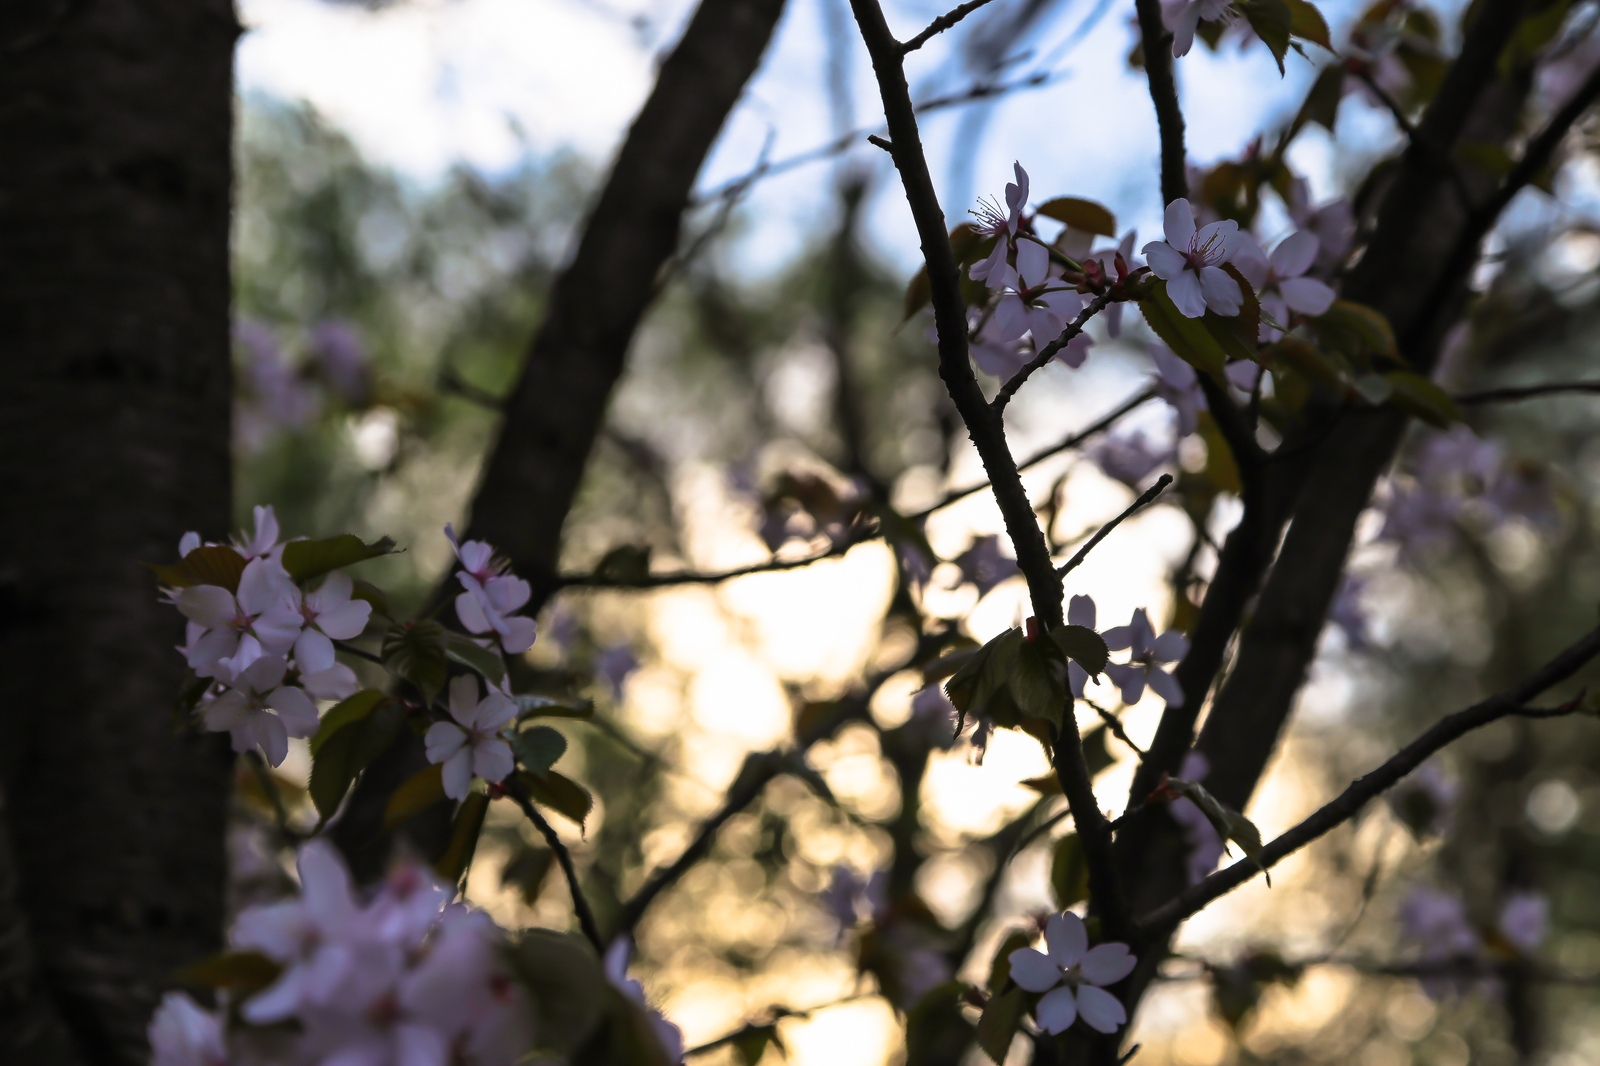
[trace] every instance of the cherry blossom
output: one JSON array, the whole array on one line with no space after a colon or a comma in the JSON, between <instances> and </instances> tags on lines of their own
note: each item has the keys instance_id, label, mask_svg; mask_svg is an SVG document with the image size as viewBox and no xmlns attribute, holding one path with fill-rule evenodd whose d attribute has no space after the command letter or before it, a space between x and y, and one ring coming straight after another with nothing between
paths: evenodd
<instances>
[{"instance_id":1,"label":"cherry blossom","mask_svg":"<svg viewBox=\"0 0 1600 1066\"><path fill-rule=\"evenodd\" d=\"M280 531L272 505L259 505L253 508L254 530L248 537L235 537L236 550L248 560L260 558L274 558L281 554L279 539Z\"/></svg>"},{"instance_id":2,"label":"cherry blossom","mask_svg":"<svg viewBox=\"0 0 1600 1066\"><path fill-rule=\"evenodd\" d=\"M248 908L240 913L231 932L235 947L260 953L284 965L275 982L243 1003L242 1016L251 1023L262 1024L290 1018L307 1005L323 1003L335 995L346 996L355 967L348 939L355 929L357 911L348 871L332 844L319 838L302 845L298 855L300 896L290 900Z\"/></svg>"},{"instance_id":3,"label":"cherry blossom","mask_svg":"<svg viewBox=\"0 0 1600 1066\"><path fill-rule=\"evenodd\" d=\"M1298 228L1311 233L1318 238L1318 249L1308 274L1328 280L1338 273L1354 242L1356 227L1353 210L1348 200L1336 199L1316 208L1312 205L1308 182L1301 177L1292 183L1286 205L1289 215Z\"/></svg>"},{"instance_id":4,"label":"cherry blossom","mask_svg":"<svg viewBox=\"0 0 1600 1066\"><path fill-rule=\"evenodd\" d=\"M627 976L632 947L626 937L620 937L607 949L604 959L604 970L609 981L635 1002L646 1009L656 1036L668 1058L669 1062L678 1063L683 1059L683 1040L681 1030L661 1013L649 1007L645 997L643 986L638 981Z\"/></svg>"},{"instance_id":5,"label":"cherry blossom","mask_svg":"<svg viewBox=\"0 0 1600 1066\"><path fill-rule=\"evenodd\" d=\"M1174 676L1161 668L1159 664L1179 661L1188 651L1188 640L1180 631L1170 630L1156 637L1144 608L1134 610L1130 624L1106 631L1104 635L1108 647L1113 651L1126 649L1131 652L1131 661L1127 664L1107 663L1106 672L1120 689L1123 701L1130 705L1137 703L1147 685L1171 707L1182 706L1185 695Z\"/></svg>"},{"instance_id":6,"label":"cherry blossom","mask_svg":"<svg viewBox=\"0 0 1600 1066\"><path fill-rule=\"evenodd\" d=\"M1231 0L1188 0L1169 12L1165 8L1162 15L1173 35L1172 56L1176 59L1187 54L1191 49L1198 25L1202 21L1220 21L1230 16Z\"/></svg>"},{"instance_id":7,"label":"cherry blossom","mask_svg":"<svg viewBox=\"0 0 1600 1066\"><path fill-rule=\"evenodd\" d=\"M1096 249L1090 252L1086 258L1097 263L1102 274L1109 279L1119 278L1129 270L1140 266L1134 260L1133 252L1137 230L1131 229L1125 233L1116 246ZM1114 339L1120 337L1124 307L1124 301L1114 301L1106 305L1100 316L1105 323L1108 336Z\"/></svg>"},{"instance_id":8,"label":"cherry blossom","mask_svg":"<svg viewBox=\"0 0 1600 1066\"><path fill-rule=\"evenodd\" d=\"M230 687L201 706L202 721L210 732L231 732L233 750L243 752L257 746L273 766L279 766L287 754L288 737L308 737L317 731L318 723L317 707L304 688L283 684L287 662L281 656L266 656L256 660L232 680Z\"/></svg>"},{"instance_id":9,"label":"cherry blossom","mask_svg":"<svg viewBox=\"0 0 1600 1066\"><path fill-rule=\"evenodd\" d=\"M274 559L262 557L248 562L241 575L236 594L220 586L196 585L183 589L176 598L176 607L188 619L206 630L190 638L185 647L186 660L198 676L225 680L248 667L263 655L286 655L300 634L302 618L289 604L295 589L291 578Z\"/></svg>"},{"instance_id":10,"label":"cherry blossom","mask_svg":"<svg viewBox=\"0 0 1600 1066\"><path fill-rule=\"evenodd\" d=\"M426 752L430 763L442 763L444 791L452 799L465 800L474 774L494 784L502 781L514 768L514 760L503 730L517 714L516 704L498 690L491 688L487 696L479 699L479 683L476 675L460 675L451 680L447 707L454 721L437 722L430 727L424 737Z\"/></svg>"},{"instance_id":11,"label":"cherry blossom","mask_svg":"<svg viewBox=\"0 0 1600 1066\"><path fill-rule=\"evenodd\" d=\"M1504 902L1497 920L1497 930L1505 940L1524 955L1532 955L1543 942L1548 932L1549 916L1549 901L1542 893L1531 890L1523 890L1509 895Z\"/></svg>"},{"instance_id":12,"label":"cherry blossom","mask_svg":"<svg viewBox=\"0 0 1600 1066\"><path fill-rule=\"evenodd\" d=\"M1482 949L1482 938L1469 922L1465 904L1458 896L1426 886L1417 886L1401 903L1398 914L1403 935L1420 945L1419 961L1425 965L1446 963L1455 960L1476 958ZM1420 982L1424 991L1432 998L1439 999L1464 994L1480 983L1470 979L1445 976L1428 976Z\"/></svg>"},{"instance_id":13,"label":"cherry blossom","mask_svg":"<svg viewBox=\"0 0 1600 1066\"><path fill-rule=\"evenodd\" d=\"M492 547L483 541L459 541L452 526L447 524L445 532L463 566L456 576L465 589L455 600L457 617L470 633L480 635L492 632L504 651L509 654L522 654L535 642L537 630L534 620L514 613L526 604L531 596L531 587L523 580L505 572L507 564L495 559Z\"/></svg>"},{"instance_id":14,"label":"cherry blossom","mask_svg":"<svg viewBox=\"0 0 1600 1066\"><path fill-rule=\"evenodd\" d=\"M952 560L960 569L965 580L976 586L980 597L984 596L1002 582L1020 573L1015 560L1000 551L998 535L989 534L975 538L967 550Z\"/></svg>"},{"instance_id":15,"label":"cherry blossom","mask_svg":"<svg viewBox=\"0 0 1600 1066\"><path fill-rule=\"evenodd\" d=\"M229 1063L221 1016L202 1009L187 993L169 992L164 995L151 1020L147 1033L151 1049L151 1066L225 1066Z\"/></svg>"},{"instance_id":16,"label":"cherry blossom","mask_svg":"<svg viewBox=\"0 0 1600 1066\"><path fill-rule=\"evenodd\" d=\"M504 961L504 935L487 915L456 904L445 910L428 939L420 961L400 982L396 1001L412 1025L422 1024L437 1034L467 1062L508 1063L516 1060L532 1039L527 1000ZM396 1061L407 1064L411 1061L403 1057Z\"/></svg>"},{"instance_id":17,"label":"cherry blossom","mask_svg":"<svg viewBox=\"0 0 1600 1066\"><path fill-rule=\"evenodd\" d=\"M1264 320L1260 326L1259 339L1264 342L1276 340L1282 335L1281 329L1268 325L1265 319L1269 318L1280 327L1288 327L1292 313L1310 316L1320 315L1327 311L1337 297L1332 288L1316 278L1305 276L1314 263L1320 244L1316 235L1306 230L1298 230L1281 241L1268 256L1248 233L1239 233L1239 244L1233 262L1257 292Z\"/></svg>"},{"instance_id":18,"label":"cherry blossom","mask_svg":"<svg viewBox=\"0 0 1600 1066\"><path fill-rule=\"evenodd\" d=\"M1231 220L1213 222L1197 230L1193 211L1187 199L1177 199L1167 207L1164 218L1165 240L1147 243L1142 250L1155 274L1167 283L1167 292L1180 313L1189 318L1201 317L1208 308L1225 317L1238 316L1243 304L1243 294L1236 280L1222 268L1231 259L1238 230L1237 223Z\"/></svg>"},{"instance_id":19,"label":"cherry blossom","mask_svg":"<svg viewBox=\"0 0 1600 1066\"><path fill-rule=\"evenodd\" d=\"M834 867L829 887L820 895L819 901L837 927L837 939L840 940L862 920L873 920L886 911L887 899L888 874L886 870L875 871L865 880L850 865L840 863Z\"/></svg>"},{"instance_id":20,"label":"cherry blossom","mask_svg":"<svg viewBox=\"0 0 1600 1066\"><path fill-rule=\"evenodd\" d=\"M329 669L335 662L334 640L349 640L360 635L365 628L371 613L371 604L363 600L352 600L353 580L342 572L335 572L327 575L315 591L302 593L298 587L290 586L286 593L286 604L301 616L304 626L294 644L294 658L302 670L313 673Z\"/></svg>"},{"instance_id":21,"label":"cherry blossom","mask_svg":"<svg viewBox=\"0 0 1600 1066\"><path fill-rule=\"evenodd\" d=\"M969 267L969 276L974 280L986 282L991 289L997 290L1015 286L1015 272L1009 263L1011 245L1021 228L1022 212L1029 196L1029 177L1018 161L1014 163L1015 182L1007 184L1005 192L1007 210L1003 214L996 203L980 202L975 214L980 232L997 237L994 250L983 260Z\"/></svg>"},{"instance_id":22,"label":"cherry blossom","mask_svg":"<svg viewBox=\"0 0 1600 1066\"><path fill-rule=\"evenodd\" d=\"M1016 264L1012 289L1001 296L993 313L1002 342L1019 339L1026 333L1030 333L1036 347L1041 348L1056 338L1082 309L1083 301L1076 291L1066 289L1052 273L1048 250L1041 244L1029 238L1016 241Z\"/></svg>"},{"instance_id":23,"label":"cherry blossom","mask_svg":"<svg viewBox=\"0 0 1600 1066\"><path fill-rule=\"evenodd\" d=\"M1017 949L1009 956L1011 980L1026 991L1044 994L1033 1011L1040 1028L1053 1035L1067 1030L1080 1015L1091 1028L1106 1034L1115 1033L1128 1019L1122 1003L1102 986L1114 984L1131 973L1137 960L1124 942L1108 942L1089 949L1086 927L1078 916L1070 912L1050 915L1045 928L1046 952L1030 948Z\"/></svg>"},{"instance_id":24,"label":"cherry blossom","mask_svg":"<svg viewBox=\"0 0 1600 1066\"><path fill-rule=\"evenodd\" d=\"M1130 434L1119 434L1107 438L1092 449L1090 456L1105 475L1130 487L1138 486L1152 471L1173 460L1173 449L1157 450L1141 431Z\"/></svg>"}]
</instances>

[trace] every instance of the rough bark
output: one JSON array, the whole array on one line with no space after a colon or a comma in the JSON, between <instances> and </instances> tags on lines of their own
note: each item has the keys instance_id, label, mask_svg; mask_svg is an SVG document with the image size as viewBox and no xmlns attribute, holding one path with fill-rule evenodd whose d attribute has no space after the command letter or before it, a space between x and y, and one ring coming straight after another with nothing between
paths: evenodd
<instances>
[{"instance_id":1,"label":"rough bark","mask_svg":"<svg viewBox=\"0 0 1600 1066\"><path fill-rule=\"evenodd\" d=\"M225 739L175 728L172 705L181 680L181 623L138 562L169 559L188 528L219 538L230 521L229 234L234 16L229 0L103 0L96 4L15 3L0 12L0 333L6 387L0 395L0 777L6 801L0 846L0 1059L8 1063L142 1063L147 1016L174 968L218 948L223 920L225 812L231 763Z\"/></svg>"},{"instance_id":2,"label":"rough bark","mask_svg":"<svg viewBox=\"0 0 1600 1066\"><path fill-rule=\"evenodd\" d=\"M676 48L662 65L655 87L630 130L605 187L587 223L573 260L554 285L548 316L533 341L519 380L506 404L501 434L488 460L472 506L468 535L492 542L534 586L533 611L554 591L562 530L633 336L656 291L658 274L675 250L693 182L720 129L759 63L783 7L783 0L703 0Z\"/></svg>"}]
</instances>

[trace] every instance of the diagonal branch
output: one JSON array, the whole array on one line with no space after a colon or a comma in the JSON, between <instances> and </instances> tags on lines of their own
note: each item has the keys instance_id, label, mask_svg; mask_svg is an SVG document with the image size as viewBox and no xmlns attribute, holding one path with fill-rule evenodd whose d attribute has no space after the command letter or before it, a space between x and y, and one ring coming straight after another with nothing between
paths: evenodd
<instances>
[{"instance_id":1,"label":"diagonal branch","mask_svg":"<svg viewBox=\"0 0 1600 1066\"><path fill-rule=\"evenodd\" d=\"M1015 460L1007 447L1001 413L988 407L968 359L966 309L960 289L958 267L924 153L899 45L891 33L878 0L851 0L851 6L872 61L892 143L893 156L921 241L937 328L941 378L979 453L1029 589L1033 611L1047 632L1063 622L1063 593L1052 563L1047 539L1038 524ZM1093 793L1079 738L1068 707L1064 727L1055 741L1054 764L1080 832L1089 869L1092 901L1113 936L1127 927L1128 918L1111 859L1111 829Z\"/></svg>"},{"instance_id":2,"label":"diagonal branch","mask_svg":"<svg viewBox=\"0 0 1600 1066\"><path fill-rule=\"evenodd\" d=\"M1025 365L1003 385L989 406L998 414L1003 411L1011 399L1031 375L1049 362L1073 340L1082 333L1088 321L1113 301L1113 292L1108 291L1090 302L1057 338L1047 344Z\"/></svg>"},{"instance_id":3,"label":"diagonal branch","mask_svg":"<svg viewBox=\"0 0 1600 1066\"><path fill-rule=\"evenodd\" d=\"M1063 579L1073 570L1083 562L1087 555L1119 525L1125 520L1155 500L1174 481L1171 474L1163 474L1157 481L1122 512L1108 522L1097 531L1070 560L1056 571L1058 576Z\"/></svg>"},{"instance_id":4,"label":"diagonal branch","mask_svg":"<svg viewBox=\"0 0 1600 1066\"><path fill-rule=\"evenodd\" d=\"M1164 933L1228 892L1355 816L1367 803L1389 789L1436 752L1467 733L1499 719L1524 713L1531 717L1553 717L1582 710L1579 699L1556 708L1524 708L1527 701L1568 678L1600 654L1600 629L1592 630L1522 682L1479 703L1441 719L1380 766L1350 784L1340 795L1264 847L1258 860L1249 857L1211 875L1140 920L1144 930Z\"/></svg>"},{"instance_id":5,"label":"diagonal branch","mask_svg":"<svg viewBox=\"0 0 1600 1066\"><path fill-rule=\"evenodd\" d=\"M933 37L953 27L970 14L988 4L992 0L969 0L954 9L934 19L923 31L900 46L902 54L907 54L918 49Z\"/></svg>"},{"instance_id":6,"label":"diagonal branch","mask_svg":"<svg viewBox=\"0 0 1600 1066\"><path fill-rule=\"evenodd\" d=\"M556 857L567 882L574 910L584 934L599 955L604 956L606 949L592 910L582 889L572 856L554 828L538 811L521 782L513 775L507 778L503 788L539 831Z\"/></svg>"},{"instance_id":7,"label":"diagonal branch","mask_svg":"<svg viewBox=\"0 0 1600 1066\"><path fill-rule=\"evenodd\" d=\"M1162 21L1160 0L1136 0L1136 12L1141 34L1143 57L1150 93L1158 121L1161 149L1161 189L1163 205L1188 196L1188 188L1184 141L1185 125L1179 101L1171 52L1172 36Z\"/></svg>"}]
</instances>

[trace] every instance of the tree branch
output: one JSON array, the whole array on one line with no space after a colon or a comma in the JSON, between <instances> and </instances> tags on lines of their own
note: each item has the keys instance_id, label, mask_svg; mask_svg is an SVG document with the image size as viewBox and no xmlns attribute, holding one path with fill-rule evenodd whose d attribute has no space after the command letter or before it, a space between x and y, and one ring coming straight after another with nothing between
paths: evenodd
<instances>
[{"instance_id":1,"label":"tree branch","mask_svg":"<svg viewBox=\"0 0 1600 1066\"><path fill-rule=\"evenodd\" d=\"M1155 500L1174 480L1171 474L1163 474L1156 482L1123 511L1099 529L1070 560L1056 571L1058 576L1064 579L1069 573L1080 565L1091 551L1122 522Z\"/></svg>"},{"instance_id":2,"label":"tree branch","mask_svg":"<svg viewBox=\"0 0 1600 1066\"><path fill-rule=\"evenodd\" d=\"M925 157L899 49L876 0L851 0L851 6L873 64L893 146L893 156L920 237L937 329L941 376L983 463L1030 592L1033 610L1046 631L1063 623L1062 590L1051 560L1047 541L1038 524L1015 461L1006 444L1001 415L987 406L968 358L966 311L960 288L958 267ZM1128 924L1110 855L1110 827L1094 796L1069 703L1064 709L1064 727L1056 741L1054 764L1083 839L1090 876L1092 900L1112 935Z\"/></svg>"},{"instance_id":3,"label":"tree branch","mask_svg":"<svg viewBox=\"0 0 1600 1066\"><path fill-rule=\"evenodd\" d=\"M1454 399L1458 404L1467 405L1513 401L1564 393L1600 393L1600 381L1575 381L1497 388L1456 395Z\"/></svg>"},{"instance_id":4,"label":"tree branch","mask_svg":"<svg viewBox=\"0 0 1600 1066\"><path fill-rule=\"evenodd\" d=\"M1389 789L1443 747L1471 731L1504 717L1522 714L1532 717L1552 717L1581 710L1578 699L1557 708L1524 708L1527 701L1568 678L1600 654L1600 628L1583 636L1520 684L1440 720L1380 766L1354 781L1340 795L1264 847L1258 859L1247 858L1209 876L1139 921L1143 929L1162 935L1205 906L1353 817L1370 801Z\"/></svg>"},{"instance_id":5,"label":"tree branch","mask_svg":"<svg viewBox=\"0 0 1600 1066\"><path fill-rule=\"evenodd\" d=\"M1037 354L1003 385L989 407L998 414L1003 411L1011 399L1031 375L1052 360L1065 346L1082 333L1088 321L1112 301L1113 293L1109 291L1093 299L1064 330L1058 337L1043 347Z\"/></svg>"},{"instance_id":6,"label":"tree branch","mask_svg":"<svg viewBox=\"0 0 1600 1066\"><path fill-rule=\"evenodd\" d=\"M1188 197L1188 188L1184 140L1185 128L1176 85L1171 52L1172 35L1167 31L1162 20L1159 0L1136 0L1136 12L1141 34L1143 56L1149 89L1157 117L1161 148L1161 191L1163 204Z\"/></svg>"},{"instance_id":7,"label":"tree branch","mask_svg":"<svg viewBox=\"0 0 1600 1066\"><path fill-rule=\"evenodd\" d=\"M584 934L599 955L604 956L606 949L592 910L583 891L570 853L556 831L537 809L522 784L514 775L507 778L503 788L539 831L556 857L566 879L574 910Z\"/></svg>"},{"instance_id":8,"label":"tree branch","mask_svg":"<svg viewBox=\"0 0 1600 1066\"><path fill-rule=\"evenodd\" d=\"M921 32L901 45L902 56L918 49L929 40L940 33L955 26L968 15L988 4L992 0L969 0L954 9L936 18Z\"/></svg>"}]
</instances>

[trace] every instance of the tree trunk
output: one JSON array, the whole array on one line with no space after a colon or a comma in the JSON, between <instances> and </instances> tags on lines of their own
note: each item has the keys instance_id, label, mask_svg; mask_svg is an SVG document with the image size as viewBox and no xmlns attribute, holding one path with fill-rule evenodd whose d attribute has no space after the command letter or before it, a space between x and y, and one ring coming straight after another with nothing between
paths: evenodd
<instances>
[{"instance_id":1,"label":"tree trunk","mask_svg":"<svg viewBox=\"0 0 1600 1066\"><path fill-rule=\"evenodd\" d=\"M0 7L0 350L7 386L0 395L0 774L5 803L0 847L0 1062L141 1063L149 1013L175 968L218 948L223 924L224 839L231 759L225 738L180 727L171 709L182 678L181 622L139 562L171 560L186 529L220 539L230 517L229 248L233 46L238 26L229 0L107 0L78 4L39 1Z\"/></svg>"}]
</instances>

